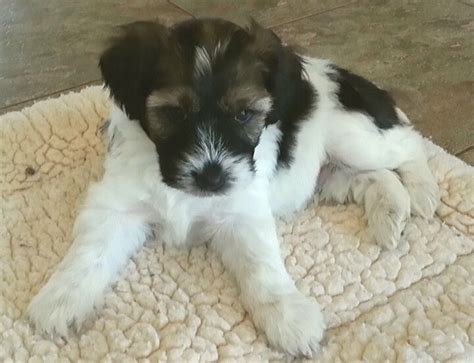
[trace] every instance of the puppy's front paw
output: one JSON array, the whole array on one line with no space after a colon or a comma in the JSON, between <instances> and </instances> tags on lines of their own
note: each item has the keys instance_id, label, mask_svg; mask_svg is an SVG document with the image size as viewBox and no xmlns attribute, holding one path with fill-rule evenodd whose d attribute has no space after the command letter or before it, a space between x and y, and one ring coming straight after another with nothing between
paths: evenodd
<instances>
[{"instance_id":1,"label":"puppy's front paw","mask_svg":"<svg viewBox=\"0 0 474 363\"><path fill-rule=\"evenodd\" d=\"M27 314L34 327L38 333L53 336L67 337L70 328L78 329L93 310L93 305L87 302L88 295L87 291L80 292L72 286L61 286L56 289L48 283L33 299L29 305Z\"/></svg>"},{"instance_id":2,"label":"puppy's front paw","mask_svg":"<svg viewBox=\"0 0 474 363\"><path fill-rule=\"evenodd\" d=\"M299 293L279 296L275 302L260 305L255 309L253 309L253 317L255 324L265 332L268 340L272 345L292 355L296 356L301 355L310 356L319 351L320 343L323 338L325 327L324 319L317 304Z\"/></svg>"}]
</instances>

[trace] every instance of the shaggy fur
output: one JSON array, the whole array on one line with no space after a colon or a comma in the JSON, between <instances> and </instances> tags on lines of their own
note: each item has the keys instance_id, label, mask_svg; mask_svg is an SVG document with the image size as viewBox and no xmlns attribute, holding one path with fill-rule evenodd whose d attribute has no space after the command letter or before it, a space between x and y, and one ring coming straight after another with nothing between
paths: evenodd
<instances>
[{"instance_id":1,"label":"shaggy fur","mask_svg":"<svg viewBox=\"0 0 474 363\"><path fill-rule=\"evenodd\" d=\"M116 278L129 257L138 250L150 233L156 232L165 243L177 246L208 241L219 253L225 265L235 276L240 288L242 301L257 326L264 330L270 343L293 355L311 355L318 350L326 326L319 307L297 290L281 259L273 216L290 214L304 207L318 187L321 199L364 204L370 228L377 242L387 248L395 248L411 212L431 219L438 203L438 187L428 167L420 135L413 130L407 118L386 93L362 78L322 60L299 56L281 42L276 35L254 23L246 30L223 20L189 20L169 29L154 23L137 23L126 26L101 57L100 65L105 81L116 103L106 130L110 143L103 180L91 188L74 228L74 243L64 260L30 305L29 314L39 331L65 336L72 325L79 326L100 302L104 291Z\"/></svg>"}]
</instances>

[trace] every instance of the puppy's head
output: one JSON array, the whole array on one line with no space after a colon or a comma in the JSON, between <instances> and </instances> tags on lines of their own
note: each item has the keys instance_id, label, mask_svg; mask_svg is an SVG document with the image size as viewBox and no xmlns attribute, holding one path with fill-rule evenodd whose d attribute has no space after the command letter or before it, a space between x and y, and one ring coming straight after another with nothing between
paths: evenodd
<instances>
[{"instance_id":1,"label":"puppy's head","mask_svg":"<svg viewBox=\"0 0 474 363\"><path fill-rule=\"evenodd\" d=\"M255 172L254 152L265 126L286 117L287 107L292 101L291 84L302 80L300 59L288 48L284 46L275 34L253 22L248 28L242 28L232 23L215 19L185 21L171 28L150 22L134 23L123 27L121 34L112 40L110 47L104 52L99 62L104 80L116 102L122 106L131 119L139 121L149 138L155 143L163 181L170 186L197 195L211 195L227 193L236 188L243 188L251 181Z\"/></svg>"}]
</instances>

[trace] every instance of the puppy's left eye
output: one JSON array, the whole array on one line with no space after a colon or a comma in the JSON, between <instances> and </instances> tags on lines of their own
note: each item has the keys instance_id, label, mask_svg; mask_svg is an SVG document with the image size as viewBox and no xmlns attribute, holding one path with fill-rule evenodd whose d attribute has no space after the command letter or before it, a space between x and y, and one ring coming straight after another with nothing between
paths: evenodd
<instances>
[{"instance_id":1,"label":"puppy's left eye","mask_svg":"<svg viewBox=\"0 0 474 363\"><path fill-rule=\"evenodd\" d=\"M240 123L246 123L250 121L253 117L255 114L255 112L251 110L245 109L244 109L235 115L234 119Z\"/></svg>"}]
</instances>

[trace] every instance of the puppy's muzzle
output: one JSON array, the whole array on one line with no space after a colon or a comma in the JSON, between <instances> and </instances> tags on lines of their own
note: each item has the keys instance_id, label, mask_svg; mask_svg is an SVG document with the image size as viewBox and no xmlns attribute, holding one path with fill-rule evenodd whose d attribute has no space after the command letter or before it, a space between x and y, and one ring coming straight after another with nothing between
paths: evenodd
<instances>
[{"instance_id":1,"label":"puppy's muzzle","mask_svg":"<svg viewBox=\"0 0 474 363\"><path fill-rule=\"evenodd\" d=\"M193 177L196 184L202 191L211 192L215 193L222 191L225 187L227 183L227 175L219 164L215 163L210 163L205 166L201 171L197 172L193 172Z\"/></svg>"}]
</instances>

